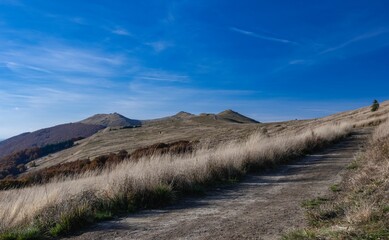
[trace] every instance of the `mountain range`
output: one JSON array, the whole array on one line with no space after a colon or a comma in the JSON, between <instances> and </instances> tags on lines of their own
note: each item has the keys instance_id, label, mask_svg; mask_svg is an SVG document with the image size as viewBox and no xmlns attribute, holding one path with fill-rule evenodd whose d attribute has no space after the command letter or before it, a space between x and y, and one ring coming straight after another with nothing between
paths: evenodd
<instances>
[{"instance_id":1,"label":"mountain range","mask_svg":"<svg viewBox=\"0 0 389 240\"><path fill-rule=\"evenodd\" d=\"M99 131L106 128L114 128L139 127L148 122L148 124L174 120L198 120L210 118L218 121L236 123L257 123L259 122L231 110L227 110L217 114L204 114L196 115L182 111L172 116L153 120L139 120L131 119L117 113L103 114L97 114L75 123L67 123L47 128L42 129L32 132L23 133L19 135L0 141L0 158L15 152L25 149L35 147L40 147L73 139L87 138L95 134Z\"/></svg>"},{"instance_id":2,"label":"mountain range","mask_svg":"<svg viewBox=\"0 0 389 240\"><path fill-rule=\"evenodd\" d=\"M354 110L339 113L318 119L296 120L281 122L261 123L232 110L226 110L216 114L210 113L194 114L182 111L174 115L162 118L149 120L139 120L131 119L117 113L105 114L97 114L75 123L68 123L42 129L29 133L24 133L0 142L0 163L7 167L11 171L16 171L12 166L16 167L20 161L27 167L26 172L36 171L50 167L83 159L91 159L108 154L124 151L130 153L145 147L172 143L177 141L198 142L202 147L211 148L225 142L244 140L256 132L269 136L293 132L298 133L314 126L337 123L347 121L351 121L358 125L376 125L385 120L389 111L389 101L381 103L379 111L371 113L370 106ZM27 166L33 159L34 167ZM20 158L23 154L27 154L28 158Z\"/></svg>"}]
</instances>

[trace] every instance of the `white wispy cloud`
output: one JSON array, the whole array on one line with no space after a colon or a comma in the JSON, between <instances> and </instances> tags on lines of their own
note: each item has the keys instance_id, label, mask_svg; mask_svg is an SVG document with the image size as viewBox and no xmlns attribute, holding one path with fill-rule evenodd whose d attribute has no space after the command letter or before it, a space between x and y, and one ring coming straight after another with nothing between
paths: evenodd
<instances>
[{"instance_id":1,"label":"white wispy cloud","mask_svg":"<svg viewBox=\"0 0 389 240\"><path fill-rule=\"evenodd\" d=\"M13 109L17 108L19 109L41 109L46 108L50 106L58 106L58 104L62 104L77 103L84 100L88 98L86 94L78 93L73 90L61 90L56 88L42 87L37 87L33 85L24 85L20 90L4 91L0 91L0 99L3 106L7 106Z\"/></svg>"},{"instance_id":2,"label":"white wispy cloud","mask_svg":"<svg viewBox=\"0 0 389 240\"><path fill-rule=\"evenodd\" d=\"M100 78L104 77L107 78L117 75L117 70L125 64L126 58L120 55L109 54L93 49L77 48L66 45L45 43L41 45L28 47L21 45L17 47L7 48L0 49L0 65L7 68L15 74L15 77L37 77L54 79L68 79L77 76L77 78L85 76Z\"/></svg>"},{"instance_id":3,"label":"white wispy cloud","mask_svg":"<svg viewBox=\"0 0 389 240\"><path fill-rule=\"evenodd\" d=\"M165 41L156 41L154 42L149 42L144 44L151 47L152 47L155 52L159 53L167 49L168 48L173 46L173 44L169 42Z\"/></svg>"},{"instance_id":4,"label":"white wispy cloud","mask_svg":"<svg viewBox=\"0 0 389 240\"><path fill-rule=\"evenodd\" d=\"M389 32L389 28L384 28L380 29L362 34L352 38L336 46L327 48L319 53L320 54L324 54L340 50L354 43L369 39L375 37L376 37Z\"/></svg>"},{"instance_id":5,"label":"white wispy cloud","mask_svg":"<svg viewBox=\"0 0 389 240\"><path fill-rule=\"evenodd\" d=\"M140 82L148 81L167 82L186 83L190 81L190 79L188 75L173 73L172 73L165 71L149 69L143 69L138 73L137 73L134 79L134 81L142 81Z\"/></svg>"},{"instance_id":6,"label":"white wispy cloud","mask_svg":"<svg viewBox=\"0 0 389 240\"><path fill-rule=\"evenodd\" d=\"M131 36L131 33L127 30L125 28L119 27L117 27L113 29L110 31L114 34L124 36Z\"/></svg>"},{"instance_id":7,"label":"white wispy cloud","mask_svg":"<svg viewBox=\"0 0 389 240\"><path fill-rule=\"evenodd\" d=\"M288 63L291 65L293 65L306 64L308 61L304 59L294 59L296 60L292 60Z\"/></svg>"},{"instance_id":8,"label":"white wispy cloud","mask_svg":"<svg viewBox=\"0 0 389 240\"><path fill-rule=\"evenodd\" d=\"M91 87L91 86L99 88L111 88L115 87L115 83L107 78L95 76L87 77L89 76L57 76L56 79L62 82L71 84L72 85L76 85L87 86Z\"/></svg>"},{"instance_id":9,"label":"white wispy cloud","mask_svg":"<svg viewBox=\"0 0 389 240\"><path fill-rule=\"evenodd\" d=\"M231 30L238 33L253 37L264 40L276 42L288 44L297 44L299 43L289 40L285 39L277 38L274 37L261 34L249 31L234 27L231 27L230 30Z\"/></svg>"},{"instance_id":10,"label":"white wispy cloud","mask_svg":"<svg viewBox=\"0 0 389 240\"><path fill-rule=\"evenodd\" d=\"M0 113L1 116L7 116L7 118L0 118L0 138L10 137L23 132L32 131L42 128L64 123L77 121L77 115L83 112L87 112L94 104L99 105L99 97L94 94L87 94L80 89L67 89L60 86L54 87L43 87L31 84L18 83L19 88L13 89L0 90L0 100L1 104Z\"/></svg>"},{"instance_id":11,"label":"white wispy cloud","mask_svg":"<svg viewBox=\"0 0 389 240\"><path fill-rule=\"evenodd\" d=\"M363 34L351 37L347 40L339 44L332 47L328 47L328 44L319 44L315 42L314 44L306 44L304 49L304 53L299 56L293 56L292 60L286 59L284 64L277 68L272 71L275 73L291 68L290 67L302 65L307 66L318 64L329 59L332 59L335 55L331 53L344 50L351 45L356 44L362 44L363 41L370 40L374 38L383 37L380 36L389 33L389 28L381 27L371 31L368 31ZM351 54L355 54L363 52L369 52L374 50L383 46L382 43L377 45L367 43L363 47L347 52L347 55L341 55L345 57ZM328 37L323 37L322 42L328 42ZM340 39L339 34L337 34L335 39ZM348 36L352 35L352 33L347 33ZM386 45L386 43L383 44Z\"/></svg>"},{"instance_id":12,"label":"white wispy cloud","mask_svg":"<svg viewBox=\"0 0 389 240\"><path fill-rule=\"evenodd\" d=\"M5 66L9 69L15 72L20 70L21 69L27 69L39 72L46 73L52 73L52 72L46 69L34 66L29 65L25 65L13 62L5 62Z\"/></svg>"}]
</instances>

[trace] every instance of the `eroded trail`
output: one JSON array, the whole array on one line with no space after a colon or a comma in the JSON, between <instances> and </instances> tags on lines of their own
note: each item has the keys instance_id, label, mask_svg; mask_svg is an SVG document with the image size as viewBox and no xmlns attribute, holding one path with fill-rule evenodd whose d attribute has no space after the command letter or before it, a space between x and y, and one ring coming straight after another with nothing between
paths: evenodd
<instances>
[{"instance_id":1,"label":"eroded trail","mask_svg":"<svg viewBox=\"0 0 389 240\"><path fill-rule=\"evenodd\" d=\"M100 223L79 236L71 237L75 239L85 240L96 239L243 239L277 239L283 233L293 228L303 227L306 223L304 219L304 211L301 207L301 201L326 194L330 185L339 182L346 167L353 159L355 153L359 151L371 130L367 129L356 130L356 131L348 138L316 154L310 155L294 163L282 166L268 173L247 176L244 181L229 187L215 190L208 193L206 197L185 199L175 206L159 210L144 211L117 220Z\"/></svg>"}]
</instances>

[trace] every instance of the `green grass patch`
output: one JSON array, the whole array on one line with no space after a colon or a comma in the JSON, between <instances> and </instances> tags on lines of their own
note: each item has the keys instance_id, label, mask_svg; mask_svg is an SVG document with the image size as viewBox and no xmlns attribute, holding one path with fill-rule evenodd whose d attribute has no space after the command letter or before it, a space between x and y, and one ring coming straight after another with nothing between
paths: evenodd
<instances>
[{"instance_id":1,"label":"green grass patch","mask_svg":"<svg viewBox=\"0 0 389 240\"><path fill-rule=\"evenodd\" d=\"M314 231L306 229L301 229L303 230L295 230L290 232L286 234L281 237L282 240L312 240L317 239L317 235Z\"/></svg>"},{"instance_id":2,"label":"green grass patch","mask_svg":"<svg viewBox=\"0 0 389 240\"><path fill-rule=\"evenodd\" d=\"M389 229L382 229L366 231L357 229L353 231L337 231L332 229L324 228L318 228L316 229L302 229L294 230L285 234L280 238L283 240L318 240L331 239L336 240L340 239L351 240L380 240L389 239Z\"/></svg>"},{"instance_id":3,"label":"green grass patch","mask_svg":"<svg viewBox=\"0 0 389 240\"><path fill-rule=\"evenodd\" d=\"M334 184L330 186L330 190L333 192L340 192L341 190L340 185L338 184Z\"/></svg>"},{"instance_id":4,"label":"green grass patch","mask_svg":"<svg viewBox=\"0 0 389 240\"><path fill-rule=\"evenodd\" d=\"M358 169L359 165L357 161L355 160L351 162L347 167L348 170L354 170Z\"/></svg>"},{"instance_id":5,"label":"green grass patch","mask_svg":"<svg viewBox=\"0 0 389 240\"><path fill-rule=\"evenodd\" d=\"M344 215L344 209L340 207L319 207L321 208L308 210L307 215L306 213L310 226L316 227L323 226L324 226L328 223L332 222L339 217Z\"/></svg>"},{"instance_id":6,"label":"green grass patch","mask_svg":"<svg viewBox=\"0 0 389 240\"><path fill-rule=\"evenodd\" d=\"M341 207L336 205L330 204L328 203L331 203L331 199L326 198L322 197L318 197L318 198L307 200L302 203L302 207L306 208L307 209L306 216L310 226L317 227L322 226L332 221L336 218L340 216L344 215L344 209Z\"/></svg>"},{"instance_id":7,"label":"green grass patch","mask_svg":"<svg viewBox=\"0 0 389 240\"><path fill-rule=\"evenodd\" d=\"M384 206L382 207L382 211L385 215L385 213L389 213L389 205Z\"/></svg>"},{"instance_id":8,"label":"green grass patch","mask_svg":"<svg viewBox=\"0 0 389 240\"><path fill-rule=\"evenodd\" d=\"M327 198L322 197L318 197L318 198L307 200L302 203L302 207L309 209L311 209L315 208L328 201L330 200Z\"/></svg>"},{"instance_id":9,"label":"green grass patch","mask_svg":"<svg viewBox=\"0 0 389 240\"><path fill-rule=\"evenodd\" d=\"M2 234L0 234L0 240L33 240L44 239L44 237L41 232L39 228L35 227L30 227L28 228L11 232L7 232Z\"/></svg>"},{"instance_id":10,"label":"green grass patch","mask_svg":"<svg viewBox=\"0 0 389 240\"><path fill-rule=\"evenodd\" d=\"M109 220L113 218L113 213L111 211L105 210L101 210L103 211L96 211L94 214L94 219L97 221Z\"/></svg>"},{"instance_id":11,"label":"green grass patch","mask_svg":"<svg viewBox=\"0 0 389 240\"><path fill-rule=\"evenodd\" d=\"M136 208L153 208L162 207L167 205L175 200L175 194L173 191L173 187L167 184L159 184L152 189L148 189L134 196L134 203Z\"/></svg>"},{"instance_id":12,"label":"green grass patch","mask_svg":"<svg viewBox=\"0 0 389 240\"><path fill-rule=\"evenodd\" d=\"M63 214L60 219L54 226L49 229L49 232L51 236L57 236L62 235L71 231L79 229L91 223L95 220L90 208L84 207L80 207L75 210L64 214Z\"/></svg>"},{"instance_id":13,"label":"green grass patch","mask_svg":"<svg viewBox=\"0 0 389 240\"><path fill-rule=\"evenodd\" d=\"M341 234L342 239L364 240L380 240L389 239L389 231L386 227L386 229L381 229L366 231L358 231L358 230L353 232Z\"/></svg>"}]
</instances>

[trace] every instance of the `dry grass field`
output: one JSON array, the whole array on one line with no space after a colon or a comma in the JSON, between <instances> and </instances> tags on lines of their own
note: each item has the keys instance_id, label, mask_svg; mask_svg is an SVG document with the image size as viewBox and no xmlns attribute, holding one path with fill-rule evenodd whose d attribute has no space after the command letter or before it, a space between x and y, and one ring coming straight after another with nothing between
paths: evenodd
<instances>
[{"instance_id":1,"label":"dry grass field","mask_svg":"<svg viewBox=\"0 0 389 240\"><path fill-rule=\"evenodd\" d=\"M81 141L74 147L37 161L38 169L60 163L117 151L124 149L130 151L135 148L160 142L169 142L181 140L199 140L203 147L192 153L182 156L173 155L153 156L134 161L126 161L112 168L97 172L89 172L70 178L58 178L49 183L20 189L0 191L0 236L5 239L26 239L38 236L56 236L71 231L86 224L110 217L121 212L130 212L137 209L161 206L173 201L179 196L196 192L207 186L220 182L238 179L246 173L288 161L335 141L347 135L353 127L358 127L378 124L386 119L389 103L385 101L378 112L371 112L368 107L319 119L260 124L256 123L236 123L220 120L211 115L190 116L184 119L169 118L158 121L145 122L143 127L126 129L116 128L107 128L87 139Z\"/></svg>"},{"instance_id":2,"label":"dry grass field","mask_svg":"<svg viewBox=\"0 0 389 240\"><path fill-rule=\"evenodd\" d=\"M307 120L295 120L283 122L269 123L247 123L241 124L223 120L218 118L211 114L208 115L204 114L197 115L181 114L156 121L144 121L142 127L138 128L126 128L124 129L112 127L107 128L92 136L79 142L77 146L43 158L36 161L38 167L30 170L39 169L65 162L74 161L79 159L92 158L112 152L116 153L123 149L130 152L142 147L158 143L166 143L183 140L194 141L198 140L201 144L213 147L223 142L228 142L232 140L239 140L245 139L253 133L259 131L272 136L283 134L298 133L305 131L307 129L316 127L331 123L342 122L347 121L359 126L376 125L385 120L389 112L389 101L381 103L380 111L374 112L370 112L370 107L366 107L329 116L324 118ZM225 111L221 116L226 117Z\"/></svg>"},{"instance_id":3,"label":"dry grass field","mask_svg":"<svg viewBox=\"0 0 389 240\"><path fill-rule=\"evenodd\" d=\"M250 136L247 140L223 145L213 149L201 149L190 155L182 157L172 156L153 157L135 162L125 162L112 169L107 170L101 174L97 175L92 172L70 179L59 179L52 183L20 189L4 191L0 192L1 200L0 205L1 231L6 232L20 226L33 232L47 232L53 236L70 230L83 223L93 220L103 214L111 215L115 209L130 210L141 207L158 206L174 200L174 193L195 191L199 187L215 182L238 178L248 171L272 165L302 155L308 151L326 144L346 135L351 129L351 124L332 124L314 129L298 134L269 137L257 133Z\"/></svg>"}]
</instances>

